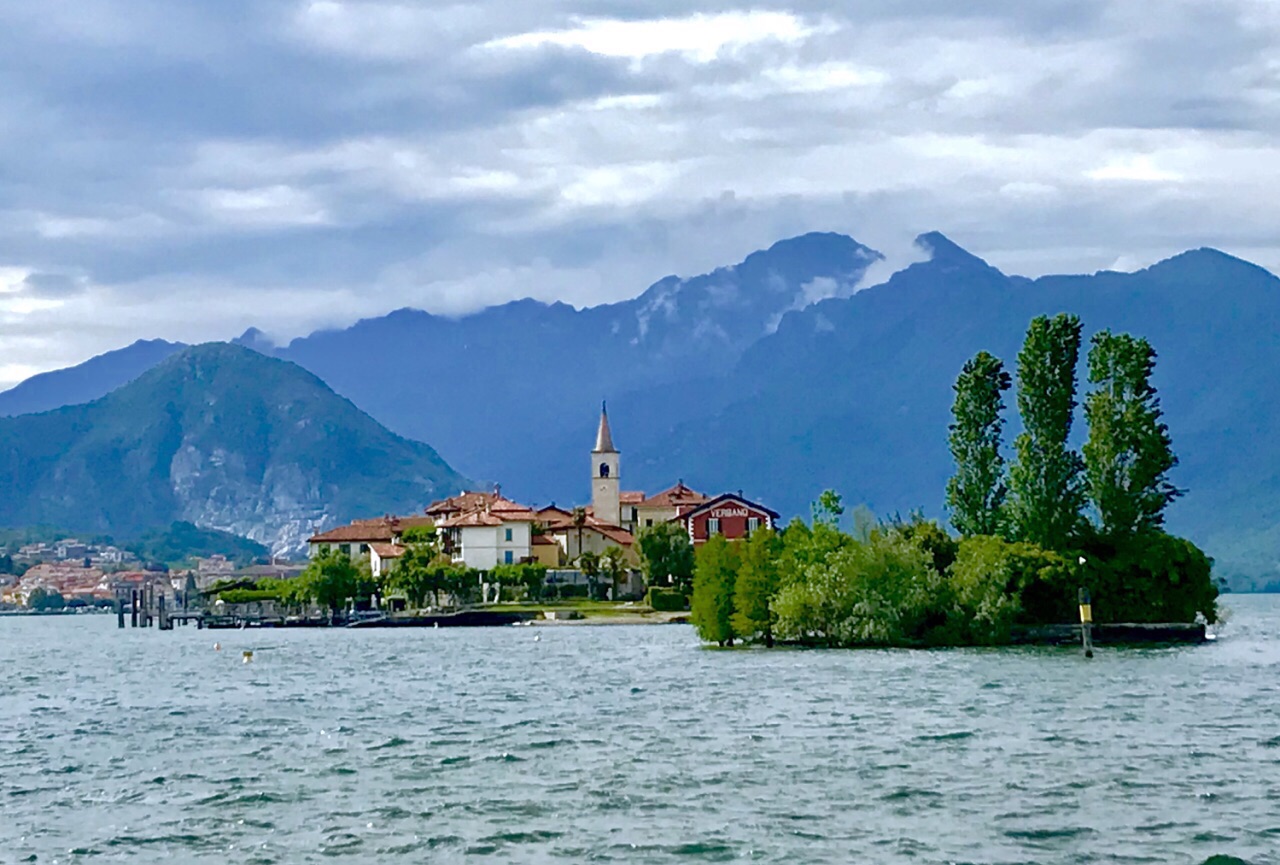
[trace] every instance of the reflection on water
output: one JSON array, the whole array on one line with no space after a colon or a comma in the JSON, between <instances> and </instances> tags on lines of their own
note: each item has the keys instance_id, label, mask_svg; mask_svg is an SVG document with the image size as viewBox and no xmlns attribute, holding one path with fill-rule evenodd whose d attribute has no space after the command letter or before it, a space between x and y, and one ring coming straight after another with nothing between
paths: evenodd
<instances>
[{"instance_id":1,"label":"reflection on water","mask_svg":"<svg viewBox=\"0 0 1280 865\"><path fill-rule=\"evenodd\" d=\"M1267 864L1280 843L1280 597L1228 597L1234 619L1217 644L1192 648L1100 651L1092 662L1072 650L1015 650L815 652L703 650L688 627L564 627L533 629L374 631L117 632L113 617L0 619L0 850L14 861L320 862L454 861L713 861L929 863L1200 863L1220 852Z\"/></svg>"}]
</instances>

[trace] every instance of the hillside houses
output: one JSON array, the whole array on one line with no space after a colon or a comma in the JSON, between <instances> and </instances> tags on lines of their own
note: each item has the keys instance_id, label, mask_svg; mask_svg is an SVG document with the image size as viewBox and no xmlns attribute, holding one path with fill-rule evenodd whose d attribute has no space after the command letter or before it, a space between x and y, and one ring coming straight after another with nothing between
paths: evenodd
<instances>
[{"instance_id":1,"label":"hillside houses","mask_svg":"<svg viewBox=\"0 0 1280 865\"><path fill-rule=\"evenodd\" d=\"M664 523L682 524L696 545L715 533L737 539L760 527L773 528L779 516L764 506L746 499L741 493L710 497L685 485L683 481L654 494L621 489L621 455L614 443L607 409L602 409L596 440L590 454L592 499L589 505L568 510L553 504L537 509L503 497L499 486L491 492L468 491L434 502L420 515L364 519L317 534L308 540L310 555L336 550L369 562L374 577L391 570L407 548L406 531L432 528L438 549L456 564L483 571L502 565L537 563L553 568L574 564L585 552L599 556L619 548L632 567L640 563L634 544L639 531Z\"/></svg>"}]
</instances>

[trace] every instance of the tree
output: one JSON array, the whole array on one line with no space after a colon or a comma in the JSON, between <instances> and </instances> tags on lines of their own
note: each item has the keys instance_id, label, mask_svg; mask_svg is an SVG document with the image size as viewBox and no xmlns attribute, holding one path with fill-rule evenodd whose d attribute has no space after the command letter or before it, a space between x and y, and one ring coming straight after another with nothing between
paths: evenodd
<instances>
[{"instance_id":1,"label":"tree","mask_svg":"<svg viewBox=\"0 0 1280 865\"><path fill-rule=\"evenodd\" d=\"M1032 321L1019 357L1017 400L1024 429L1015 442L1017 458L1009 474L1009 513L1015 537L1059 552L1069 547L1078 530L1085 501L1082 457L1068 447L1076 400L1076 372L1081 340L1081 325L1078 317L1061 313L1053 318L1038 317Z\"/></svg>"},{"instance_id":2,"label":"tree","mask_svg":"<svg viewBox=\"0 0 1280 865\"><path fill-rule=\"evenodd\" d=\"M703 640L731 646L736 635L732 621L734 609L734 591L740 564L740 551L738 543L728 541L721 535L715 535L702 545L697 554L693 583L690 620Z\"/></svg>"},{"instance_id":3,"label":"tree","mask_svg":"<svg viewBox=\"0 0 1280 865\"><path fill-rule=\"evenodd\" d=\"M336 616L348 600L358 597L364 587L365 575L361 568L342 552L331 550L316 555L299 578L308 596L331 611L331 616Z\"/></svg>"},{"instance_id":4,"label":"tree","mask_svg":"<svg viewBox=\"0 0 1280 865\"><path fill-rule=\"evenodd\" d=\"M51 610L60 610L66 607L65 598L56 591L48 590L42 587L38 587L29 594L26 605L31 609L40 611Z\"/></svg>"},{"instance_id":5,"label":"tree","mask_svg":"<svg viewBox=\"0 0 1280 865\"><path fill-rule=\"evenodd\" d=\"M619 593L619 578L625 570L625 552L620 546L612 545L603 552L600 561L601 570L609 578L611 590L611 599L617 600Z\"/></svg>"},{"instance_id":6,"label":"tree","mask_svg":"<svg viewBox=\"0 0 1280 865\"><path fill-rule=\"evenodd\" d=\"M1099 517L1103 534L1114 539L1162 527L1166 507L1181 494L1169 481L1168 474L1177 464L1167 426L1163 421L1159 397L1150 383L1157 355L1146 339L1103 331L1094 336L1088 359L1090 383L1095 387L1085 400L1085 413L1089 426L1089 438L1083 449L1089 498Z\"/></svg>"},{"instance_id":7,"label":"tree","mask_svg":"<svg viewBox=\"0 0 1280 865\"><path fill-rule=\"evenodd\" d=\"M819 524L837 528L841 518L845 511L841 495L834 490L828 489L821 493L819 497L811 506L812 520L815 526Z\"/></svg>"},{"instance_id":8,"label":"tree","mask_svg":"<svg viewBox=\"0 0 1280 865\"><path fill-rule=\"evenodd\" d=\"M1004 527L1004 506L1007 490L1001 446L1003 428L1004 392L1011 387L1011 379L999 359L983 351L966 363L954 386L953 422L950 426L950 449L958 469L947 485L947 502L952 524L963 536L998 535Z\"/></svg>"},{"instance_id":9,"label":"tree","mask_svg":"<svg viewBox=\"0 0 1280 865\"><path fill-rule=\"evenodd\" d=\"M587 522L587 515L584 507L579 506L573 509L571 517L571 521L577 532L577 546L576 551L580 556L583 551L583 529Z\"/></svg>"},{"instance_id":10,"label":"tree","mask_svg":"<svg viewBox=\"0 0 1280 865\"><path fill-rule=\"evenodd\" d=\"M646 581L649 586L674 584L687 591L694 574L694 553L692 544L685 529L676 523L659 523L640 532L636 539L636 547L642 560Z\"/></svg>"},{"instance_id":11,"label":"tree","mask_svg":"<svg viewBox=\"0 0 1280 865\"><path fill-rule=\"evenodd\" d=\"M440 591L443 587L442 567L437 560L438 556L432 546L421 544L412 544L407 548L389 574L386 581L390 588L404 592L412 606L416 608L423 607L428 596L438 605Z\"/></svg>"},{"instance_id":12,"label":"tree","mask_svg":"<svg viewBox=\"0 0 1280 865\"><path fill-rule=\"evenodd\" d=\"M771 530L760 530L752 534L741 549L740 563L733 591L733 614L731 622L734 632L743 636L759 634L769 648L773 646L776 618L772 606L781 582L779 562L782 546L782 539Z\"/></svg>"},{"instance_id":13,"label":"tree","mask_svg":"<svg viewBox=\"0 0 1280 865\"><path fill-rule=\"evenodd\" d=\"M598 599L598 590L597 581L601 568L601 562L599 554L587 551L580 554L577 560L577 567L588 579L590 597Z\"/></svg>"}]
</instances>

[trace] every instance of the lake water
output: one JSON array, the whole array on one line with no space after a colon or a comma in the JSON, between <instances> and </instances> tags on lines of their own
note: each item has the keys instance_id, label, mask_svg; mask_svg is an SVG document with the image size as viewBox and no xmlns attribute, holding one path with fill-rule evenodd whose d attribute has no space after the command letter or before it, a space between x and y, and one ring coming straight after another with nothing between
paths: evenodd
<instances>
[{"instance_id":1,"label":"lake water","mask_svg":"<svg viewBox=\"0 0 1280 865\"><path fill-rule=\"evenodd\" d=\"M0 862L156 861L238 863L490 861L517 862L1201 863L1214 854L1233 854L1260 865L1280 859L1280 597L1227 597L1234 616L1217 644L1173 650L1101 650L1091 662L1071 650L858 651L703 650L688 627L576 627L378 631L116 631L114 617L7 618L0 626Z\"/></svg>"}]
</instances>

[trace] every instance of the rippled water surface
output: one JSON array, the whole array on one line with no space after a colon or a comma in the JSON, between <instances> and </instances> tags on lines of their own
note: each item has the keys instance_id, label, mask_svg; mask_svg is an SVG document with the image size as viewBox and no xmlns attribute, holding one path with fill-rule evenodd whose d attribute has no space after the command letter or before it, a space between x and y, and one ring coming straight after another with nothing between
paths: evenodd
<instances>
[{"instance_id":1,"label":"rippled water surface","mask_svg":"<svg viewBox=\"0 0 1280 865\"><path fill-rule=\"evenodd\" d=\"M105 860L256 863L480 861L950 863L1198 863L1223 852L1260 864L1280 859L1280 598L1230 597L1233 618L1218 643L1196 648L1100 651L1092 662L1069 650L886 652L719 651L700 648L689 627L573 627L383 631L116 631L114 616L0 620L0 862Z\"/></svg>"}]
</instances>

